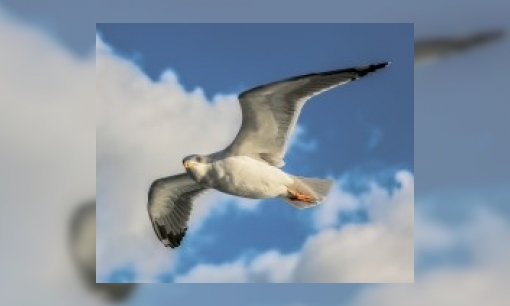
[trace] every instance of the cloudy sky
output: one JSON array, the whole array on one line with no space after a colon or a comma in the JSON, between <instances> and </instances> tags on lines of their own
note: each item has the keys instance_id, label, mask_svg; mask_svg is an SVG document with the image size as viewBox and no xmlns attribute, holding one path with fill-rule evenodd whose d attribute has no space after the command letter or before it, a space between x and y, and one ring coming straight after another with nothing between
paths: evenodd
<instances>
[{"instance_id":1,"label":"cloudy sky","mask_svg":"<svg viewBox=\"0 0 510 306\"><path fill-rule=\"evenodd\" d=\"M413 278L413 136L413 28L412 24L386 25L145 25L99 24L97 28L97 128L98 282L119 281L169 282L173 281L192 282L410 282ZM298 211L280 201L248 201L214 193L196 204L198 213L182 247L177 250L165 250L157 243L145 211L148 185L156 178L182 171L181 158L195 152L206 153L221 149L232 140L240 124L240 110L235 96L245 89L294 75L386 61L393 61L390 68L322 95L306 105L286 161L285 171L307 176L328 177L338 180L332 196L321 208ZM402 210L401 216L386 218L382 212L393 205ZM396 239L388 232L393 225L400 227ZM358 249L346 255L342 249ZM398 251L390 251L394 244L399 245ZM381 254L370 258L362 254ZM367 235L364 239L356 240L358 235ZM314 44L302 44L313 40Z\"/></svg>"},{"instance_id":2,"label":"cloudy sky","mask_svg":"<svg viewBox=\"0 0 510 306\"><path fill-rule=\"evenodd\" d=\"M94 296L82 295L72 267L67 266L67 254L63 244L69 215L83 199L94 193L95 177L88 169L93 169L95 154L86 140L94 125L95 70L94 43L96 39L95 21L163 21L178 20L191 22L199 20L278 21L414 22L417 37L460 34L496 27L510 28L507 12L509 3L503 0L475 1L456 6L438 0L425 2L375 1L327 4L317 1L295 7L291 15L287 9L265 11L263 0L244 7L219 5L198 7L194 1L180 2L170 8L161 6L169 2L128 1L133 6L91 1L63 10L60 0L47 1L43 4L29 0L3 0L6 10L0 11L1 36L10 42L1 49L2 112L12 114L1 121L2 141L8 140L1 153L2 181L1 203L0 238L2 242L0 301L4 304L32 305L44 301L53 305L67 305L83 300L86 306L98 301ZM213 298L224 305L279 306L346 305L406 305L411 298L415 305L505 305L510 296L503 286L508 283L509 249L502 243L510 233L510 212L508 208L508 142L504 142L508 128L508 87L505 83L510 45L508 39L489 47L415 70L415 168L418 173L415 220L415 285L308 285L276 286L264 285L242 286L169 285L141 286L129 305L166 305L171 302L183 305L203 305ZM38 128L27 131L24 125L39 119ZM27 236L33 237L33 233L45 233L27 243ZM31 295L18 289L31 287ZM17 268L23 258L24 269ZM38 113L30 111L39 104Z\"/></svg>"}]
</instances>

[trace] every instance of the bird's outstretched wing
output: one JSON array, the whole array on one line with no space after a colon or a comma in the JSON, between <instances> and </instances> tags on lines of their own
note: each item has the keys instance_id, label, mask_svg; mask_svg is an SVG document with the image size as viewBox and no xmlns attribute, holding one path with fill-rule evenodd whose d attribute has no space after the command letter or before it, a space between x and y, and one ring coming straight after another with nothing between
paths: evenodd
<instances>
[{"instance_id":1,"label":"bird's outstretched wing","mask_svg":"<svg viewBox=\"0 0 510 306\"><path fill-rule=\"evenodd\" d=\"M163 178L153 181L149 191L148 202L148 210L151 221L156 234L160 241L167 247L175 248L179 246L187 230L187 224L192 208L194 198L206 189L189 177L187 173L177 175Z\"/></svg>"},{"instance_id":2,"label":"bird's outstretched wing","mask_svg":"<svg viewBox=\"0 0 510 306\"><path fill-rule=\"evenodd\" d=\"M503 30L494 30L492 31L482 32L467 36L461 37L442 37L434 39L425 39L416 41L414 47L415 51L414 55L415 63L420 63L428 60L437 59L470 49L477 46L485 44L489 42L497 40L503 37L505 33Z\"/></svg>"},{"instance_id":3,"label":"bird's outstretched wing","mask_svg":"<svg viewBox=\"0 0 510 306\"><path fill-rule=\"evenodd\" d=\"M337 86L345 84L387 66L388 62L377 64L303 75L257 87L240 94L239 99L242 111L242 125L235 139L225 151L227 155L245 155L265 161L274 166L280 167L284 165L283 158L287 148L289 137L295 126L301 110L306 101L312 97Z\"/></svg>"}]
</instances>

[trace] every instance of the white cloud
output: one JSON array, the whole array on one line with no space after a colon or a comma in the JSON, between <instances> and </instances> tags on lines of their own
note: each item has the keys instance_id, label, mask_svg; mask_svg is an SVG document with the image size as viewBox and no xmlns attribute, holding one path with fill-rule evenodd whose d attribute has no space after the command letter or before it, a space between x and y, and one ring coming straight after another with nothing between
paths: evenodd
<instances>
[{"instance_id":1,"label":"white cloud","mask_svg":"<svg viewBox=\"0 0 510 306\"><path fill-rule=\"evenodd\" d=\"M336 188L332 188L329 195L325 202L321 204L321 206L317 208L314 214L314 226L319 230L330 228L336 226L338 222L338 217L340 213L344 212L348 213L353 212L361 208L362 204L356 196L339 188L337 183Z\"/></svg>"},{"instance_id":2,"label":"white cloud","mask_svg":"<svg viewBox=\"0 0 510 306\"><path fill-rule=\"evenodd\" d=\"M96 50L97 153L98 201L98 224L97 263L98 279L102 279L114 269L130 263L141 281L153 281L155 276L162 271L172 269L173 251L166 250L157 240L149 221L146 208L149 185L157 178L183 172L181 161L183 157L195 153L209 153L225 147L234 137L240 124L240 111L235 95L217 97L213 102L207 100L200 88L187 93L178 82L177 77L170 71L165 72L159 81L153 82L133 63L114 54L111 49L97 37ZM196 230L201 221L224 196L210 192L197 201L191 219L190 230Z\"/></svg>"},{"instance_id":3,"label":"white cloud","mask_svg":"<svg viewBox=\"0 0 510 306\"><path fill-rule=\"evenodd\" d=\"M369 283L414 282L414 242L413 238L414 212L414 176L406 171L401 171L396 174L396 180L401 184L400 188L390 195L387 190L373 183L368 192L358 197L354 197L341 189L339 183L326 202L316 209L315 218L316 226L321 229L318 233L309 237L300 251L295 254L277 255L272 251L260 255L250 261L243 259L221 265L199 265L186 274L180 277L176 281L187 282L199 282L218 281L231 282L276 281L275 278L267 277L260 279L252 272L264 261L264 271L275 270L280 277L277 281L296 282L364 282ZM352 224L339 228L335 228L339 214L345 211L350 211L361 207L368 209L371 219L368 224Z\"/></svg>"},{"instance_id":4,"label":"white cloud","mask_svg":"<svg viewBox=\"0 0 510 306\"><path fill-rule=\"evenodd\" d=\"M482 305L500 306L507 305L510 296L504 287L508 282L509 279L496 270L478 269L458 269L446 268L431 273L418 280L414 285L396 286L392 285L375 287L361 294L363 295L353 304L356 306L374 305L375 304L385 306L400 306L409 305L410 300L414 306L436 305L440 306L459 305L473 306Z\"/></svg>"},{"instance_id":5,"label":"white cloud","mask_svg":"<svg viewBox=\"0 0 510 306\"><path fill-rule=\"evenodd\" d=\"M331 215L337 218L339 213L343 212L343 208L351 209L355 207L368 209L370 217L370 222L366 224L351 224L338 229L331 227L323 230L308 240L303 249L294 276L294 280L300 282L412 282L414 275L414 241L413 237L414 213L414 179L412 174L405 171L396 173L396 179L402 187L390 195L385 189L375 184L371 184L369 191L361 195L354 200L338 187L331 197L317 209L316 216L317 225L324 226L324 224L332 225L330 221ZM347 205L343 202L347 198Z\"/></svg>"},{"instance_id":6,"label":"white cloud","mask_svg":"<svg viewBox=\"0 0 510 306\"><path fill-rule=\"evenodd\" d=\"M283 255L278 252L273 250L265 253L253 259L243 258L231 263L227 263L219 265L200 265L193 269L187 274L176 278L175 282L192 283L208 282L217 283L263 282L279 283L290 282L290 277L292 272L295 268L297 262L298 256L294 254L288 255Z\"/></svg>"},{"instance_id":7,"label":"white cloud","mask_svg":"<svg viewBox=\"0 0 510 306\"><path fill-rule=\"evenodd\" d=\"M69 218L79 204L88 197L95 194L95 119L94 94L95 62L93 58L78 58L45 34L10 17L4 12L0 12L0 36L5 43L0 50L0 89L2 93L0 104L2 115L0 122L0 140L2 146L0 153L0 243L2 247L0 254L0 305L31 305L39 303L54 305L84 304L89 305L99 302L94 297L90 297L80 284L69 256L67 241Z\"/></svg>"},{"instance_id":8,"label":"white cloud","mask_svg":"<svg viewBox=\"0 0 510 306\"><path fill-rule=\"evenodd\" d=\"M485 205L481 205L469 212L472 217L460 225L446 227L430 219L423 220L419 223L426 226L417 225L416 232L446 233L450 242L463 246L467 255L471 257L472 262L465 265L431 268L418 277L414 285L410 286L388 286L372 287L362 292L352 306L378 305L385 306L400 306L409 305L409 301L413 301L413 305L436 305L440 306L455 305L489 305L500 306L507 305L510 295L506 285L510 280L510 246L504 242L510 234L510 223L505 219L488 211ZM445 246L440 235L436 236L440 243L431 245L429 237L417 236L416 242L417 250L442 253Z\"/></svg>"}]
</instances>

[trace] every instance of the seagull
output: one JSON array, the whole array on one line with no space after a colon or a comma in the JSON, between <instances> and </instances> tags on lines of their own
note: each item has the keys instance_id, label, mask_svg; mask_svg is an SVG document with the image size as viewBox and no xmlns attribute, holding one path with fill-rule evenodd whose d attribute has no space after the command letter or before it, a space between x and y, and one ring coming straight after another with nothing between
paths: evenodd
<instances>
[{"instance_id":1,"label":"seagull","mask_svg":"<svg viewBox=\"0 0 510 306\"><path fill-rule=\"evenodd\" d=\"M504 36L505 32L504 30L492 30L461 37L442 37L434 39L419 40L415 42L414 47L415 50L414 55L415 64L420 64L428 61L435 60L468 50L474 47L488 43L500 39Z\"/></svg>"},{"instance_id":2,"label":"seagull","mask_svg":"<svg viewBox=\"0 0 510 306\"><path fill-rule=\"evenodd\" d=\"M71 219L70 228L70 235L69 239L71 252L74 261L82 279L86 284L88 288L102 295L107 301L114 302L121 302L126 300L131 294L136 284L126 283L96 283L96 205L95 200L90 200L80 205L75 212Z\"/></svg>"},{"instance_id":3,"label":"seagull","mask_svg":"<svg viewBox=\"0 0 510 306\"><path fill-rule=\"evenodd\" d=\"M207 155L196 154L185 157L182 162L186 172L156 180L151 184L148 194L148 210L152 225L157 236L164 246L174 248L179 247L185 235L194 199L208 189L214 189L227 194L253 199L281 198L293 207L301 209L315 206L326 198L333 181L325 179L310 178L291 175L279 169L284 165L283 159L287 149L289 140L303 106L310 98L335 87L349 83L388 66L389 61L366 66L361 66L298 76L256 87L241 93L238 97L242 113L242 122L239 132L231 144L221 151Z\"/></svg>"}]
</instances>

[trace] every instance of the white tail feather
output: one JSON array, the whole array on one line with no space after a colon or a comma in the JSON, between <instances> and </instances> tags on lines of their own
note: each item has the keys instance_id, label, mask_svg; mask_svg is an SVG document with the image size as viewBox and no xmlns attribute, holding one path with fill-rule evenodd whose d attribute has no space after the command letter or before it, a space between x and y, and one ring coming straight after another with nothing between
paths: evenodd
<instances>
[{"instance_id":1,"label":"white tail feather","mask_svg":"<svg viewBox=\"0 0 510 306\"><path fill-rule=\"evenodd\" d=\"M293 176L294 181L293 185L288 188L296 192L311 196L316 200L314 203L305 202L294 200L284 197L281 198L289 204L299 209L311 207L315 206L319 204L324 201L328 194L333 182L332 180L312 178L301 177L297 176Z\"/></svg>"}]
</instances>

